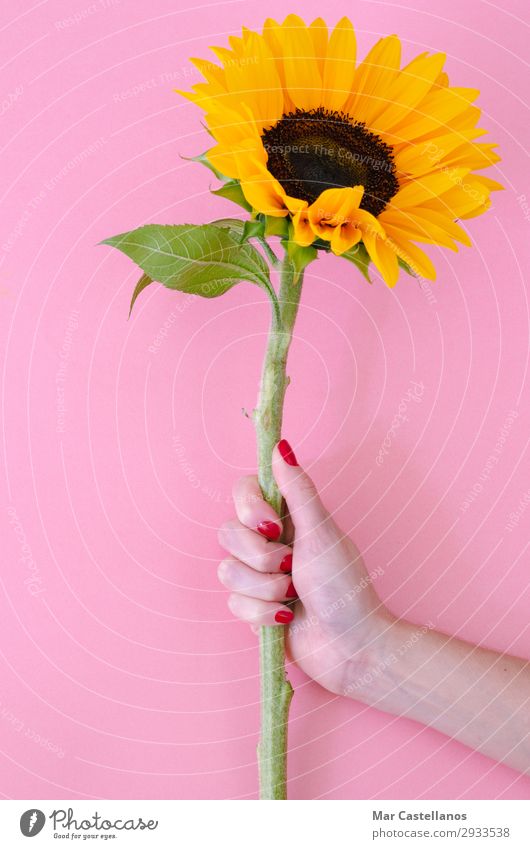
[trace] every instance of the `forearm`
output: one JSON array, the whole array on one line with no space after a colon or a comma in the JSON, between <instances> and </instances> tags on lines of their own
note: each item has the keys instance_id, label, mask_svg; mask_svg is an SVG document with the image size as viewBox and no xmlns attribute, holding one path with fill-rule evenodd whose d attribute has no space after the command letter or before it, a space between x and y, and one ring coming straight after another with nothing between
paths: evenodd
<instances>
[{"instance_id":1,"label":"forearm","mask_svg":"<svg viewBox=\"0 0 530 849\"><path fill-rule=\"evenodd\" d=\"M523 772L530 773L530 663L515 657L500 654L398 619L386 629L372 658L372 680L357 687L346 687L346 694L393 714L407 717L434 728L497 760Z\"/></svg>"}]
</instances>

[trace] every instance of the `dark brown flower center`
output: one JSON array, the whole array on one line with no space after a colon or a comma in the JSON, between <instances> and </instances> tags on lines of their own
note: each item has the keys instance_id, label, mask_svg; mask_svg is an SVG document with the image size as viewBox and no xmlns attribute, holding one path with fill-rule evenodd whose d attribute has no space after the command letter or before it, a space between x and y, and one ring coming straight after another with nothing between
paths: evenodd
<instances>
[{"instance_id":1,"label":"dark brown flower center","mask_svg":"<svg viewBox=\"0 0 530 849\"><path fill-rule=\"evenodd\" d=\"M263 145L268 155L268 169L280 183L289 195L313 203L325 189L363 185L365 190L360 207L375 216L379 215L399 189L392 149L375 134L369 131L363 123L353 122L349 116L340 112L332 112L320 107L314 110L304 111L299 109L282 117L276 124L262 134Z\"/></svg>"}]
</instances>

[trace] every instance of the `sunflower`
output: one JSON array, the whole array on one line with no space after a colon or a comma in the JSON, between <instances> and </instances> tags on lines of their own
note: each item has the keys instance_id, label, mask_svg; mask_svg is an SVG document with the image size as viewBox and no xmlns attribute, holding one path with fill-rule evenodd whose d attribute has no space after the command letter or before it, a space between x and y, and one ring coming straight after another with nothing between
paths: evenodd
<instances>
[{"instance_id":1,"label":"sunflower","mask_svg":"<svg viewBox=\"0 0 530 849\"><path fill-rule=\"evenodd\" d=\"M450 85L444 69L445 53L421 53L401 68L401 42L395 34L380 39L361 62L356 63L356 40L352 22L343 17L330 34L321 17L307 25L297 15L289 15L282 24L268 18L261 34L243 28L242 37L229 37L230 48L212 47L218 62L192 59L205 81L192 86L192 92L180 92L204 110L208 129L216 143L206 154L207 161L220 175L237 182L254 215L286 219L290 239L300 246L314 245L344 256L362 245L388 285L394 286L402 263L419 276L435 280L435 269L427 254L414 243L419 242L457 250L457 243L470 244L469 236L456 221L477 216L490 206L490 192L503 186L477 172L499 161L494 144L477 141L486 131L477 127L480 111L474 104L479 91Z\"/></svg>"}]
</instances>

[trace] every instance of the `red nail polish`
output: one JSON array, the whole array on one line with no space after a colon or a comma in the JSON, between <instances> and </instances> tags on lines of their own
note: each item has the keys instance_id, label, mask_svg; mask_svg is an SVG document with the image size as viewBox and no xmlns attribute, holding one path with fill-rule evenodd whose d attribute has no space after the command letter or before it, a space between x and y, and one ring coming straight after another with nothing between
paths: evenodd
<instances>
[{"instance_id":1,"label":"red nail polish","mask_svg":"<svg viewBox=\"0 0 530 849\"><path fill-rule=\"evenodd\" d=\"M284 624L288 624L293 620L294 616L293 612L289 610L281 610L276 613L274 618L277 623Z\"/></svg>"},{"instance_id":2,"label":"red nail polish","mask_svg":"<svg viewBox=\"0 0 530 849\"><path fill-rule=\"evenodd\" d=\"M276 540L280 537L281 533L281 529L279 525L271 521L261 521L257 526L257 531L264 536L269 540Z\"/></svg>"},{"instance_id":3,"label":"red nail polish","mask_svg":"<svg viewBox=\"0 0 530 849\"><path fill-rule=\"evenodd\" d=\"M293 555L290 553L285 556L281 562L280 567L280 571L285 572L291 572L292 568Z\"/></svg>"},{"instance_id":4,"label":"red nail polish","mask_svg":"<svg viewBox=\"0 0 530 849\"><path fill-rule=\"evenodd\" d=\"M286 463L292 466L299 466L295 455L288 441L282 438L278 444L278 448L282 457Z\"/></svg>"},{"instance_id":5,"label":"red nail polish","mask_svg":"<svg viewBox=\"0 0 530 849\"><path fill-rule=\"evenodd\" d=\"M298 594L296 590L292 581L291 581L287 589L286 594L286 598L296 598Z\"/></svg>"}]
</instances>

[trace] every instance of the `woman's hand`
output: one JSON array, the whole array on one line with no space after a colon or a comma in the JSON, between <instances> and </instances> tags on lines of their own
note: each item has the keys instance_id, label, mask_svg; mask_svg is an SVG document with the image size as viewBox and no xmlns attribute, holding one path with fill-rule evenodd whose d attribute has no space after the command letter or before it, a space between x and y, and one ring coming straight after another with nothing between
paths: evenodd
<instances>
[{"instance_id":1,"label":"woman's hand","mask_svg":"<svg viewBox=\"0 0 530 849\"><path fill-rule=\"evenodd\" d=\"M219 578L230 591L229 605L234 614L254 626L288 623L287 649L292 659L315 680L334 693L357 699L393 714L415 719L523 772L530 774L530 665L526 660L478 647L436 631L427 626L419 627L391 615L378 599L359 552L352 541L342 533L321 502L312 481L301 468L285 439L273 451L273 473L289 508L290 518L286 529L270 506L263 501L256 477L240 478L234 489L237 518L225 524L218 533L221 544L231 555L220 563ZM286 543L277 542L285 529Z\"/></svg>"},{"instance_id":2,"label":"woman's hand","mask_svg":"<svg viewBox=\"0 0 530 849\"><path fill-rule=\"evenodd\" d=\"M219 531L219 541L230 555L219 565L219 579L231 592L228 603L233 614L254 626L288 624L287 649L290 656L306 673L332 692L342 694L356 681L356 698L362 698L363 678L384 652L384 646L393 618L378 599L360 554L353 542L338 527L321 502L313 482L298 464L292 449L283 439L273 452L273 471L280 490L286 501L291 517L285 532L280 519L262 497L257 478L252 476L241 478L235 485L233 492L237 517L224 524ZM277 542L281 536L286 542Z\"/></svg>"}]
</instances>

